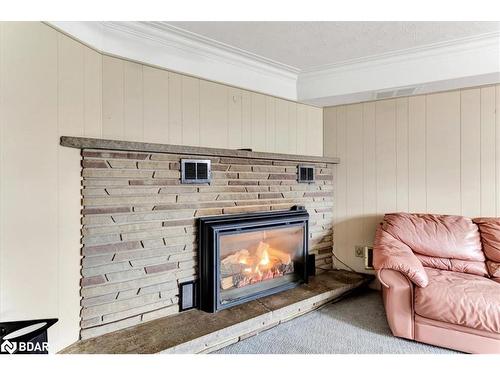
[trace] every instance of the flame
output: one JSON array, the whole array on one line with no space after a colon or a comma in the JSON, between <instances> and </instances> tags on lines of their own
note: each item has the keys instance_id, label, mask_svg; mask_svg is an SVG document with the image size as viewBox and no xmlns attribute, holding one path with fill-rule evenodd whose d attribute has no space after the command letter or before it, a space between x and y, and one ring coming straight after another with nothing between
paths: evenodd
<instances>
[{"instance_id":1,"label":"flame","mask_svg":"<svg viewBox=\"0 0 500 375\"><path fill-rule=\"evenodd\" d=\"M265 249L262 254L261 260L260 260L259 264L264 266L269 264L270 261L269 256L267 249Z\"/></svg>"},{"instance_id":2,"label":"flame","mask_svg":"<svg viewBox=\"0 0 500 375\"><path fill-rule=\"evenodd\" d=\"M224 264L231 265L239 264L241 267L236 267L241 273L243 277L239 277L235 279L231 276L227 277L228 281L223 284L223 289L228 289L234 287L240 287L262 281L285 275L286 273L293 272L293 264L291 260L291 255L284 251L278 248L271 247L268 243L261 241L255 249L248 250L244 248L221 260Z\"/></svg>"}]
</instances>

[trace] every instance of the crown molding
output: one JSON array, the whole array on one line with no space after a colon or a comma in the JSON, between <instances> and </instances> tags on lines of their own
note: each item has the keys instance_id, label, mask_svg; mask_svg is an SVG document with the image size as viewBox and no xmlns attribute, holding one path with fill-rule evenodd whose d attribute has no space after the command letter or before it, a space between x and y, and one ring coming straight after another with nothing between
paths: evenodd
<instances>
[{"instance_id":1,"label":"crown molding","mask_svg":"<svg viewBox=\"0 0 500 375\"><path fill-rule=\"evenodd\" d=\"M428 44L411 48L392 51L381 54L371 55L353 59L346 60L332 64L327 64L300 70L300 73L304 76L311 76L325 74L332 71L337 71L343 68L351 69L354 66L372 66L378 64L384 64L392 62L398 62L412 60L425 56L430 56L457 51L462 51L483 46L489 46L498 44L500 36L500 31L446 41Z\"/></svg>"},{"instance_id":2,"label":"crown molding","mask_svg":"<svg viewBox=\"0 0 500 375\"><path fill-rule=\"evenodd\" d=\"M287 99L320 106L326 106L373 100L377 91L413 88L414 94L448 90L470 84L491 84L500 82L500 32L490 33L345 61L302 70L225 44L162 22L49 22L52 26L105 54L121 57L186 74Z\"/></svg>"},{"instance_id":3,"label":"crown molding","mask_svg":"<svg viewBox=\"0 0 500 375\"><path fill-rule=\"evenodd\" d=\"M277 74L283 74L287 77L296 77L301 70L295 67L275 61L230 45L226 44L198 34L184 30L172 25L161 22L153 22L138 22L146 27L156 29L161 32L166 32L173 36L177 36L179 41L178 47L182 48L188 45L200 53L204 53L208 56L214 54L222 58L231 59L245 63L251 66L257 66L261 69L271 71Z\"/></svg>"},{"instance_id":4,"label":"crown molding","mask_svg":"<svg viewBox=\"0 0 500 375\"><path fill-rule=\"evenodd\" d=\"M298 100L310 104L325 106L372 100L378 91L414 88L414 94L418 94L455 89L469 83L482 84L500 83L500 31L466 38L427 45L419 47L351 60L301 71L298 80Z\"/></svg>"},{"instance_id":5,"label":"crown molding","mask_svg":"<svg viewBox=\"0 0 500 375\"><path fill-rule=\"evenodd\" d=\"M271 95L293 100L297 99L296 85L298 76L298 69L242 50L160 22L83 22L49 22L50 25L103 53L145 63L178 72Z\"/></svg>"}]
</instances>

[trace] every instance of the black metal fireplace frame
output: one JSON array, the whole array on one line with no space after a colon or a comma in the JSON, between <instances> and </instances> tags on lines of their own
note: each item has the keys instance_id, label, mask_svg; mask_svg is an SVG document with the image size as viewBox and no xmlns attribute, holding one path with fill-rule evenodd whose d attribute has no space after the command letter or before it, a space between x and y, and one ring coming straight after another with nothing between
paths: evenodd
<instances>
[{"instance_id":1,"label":"black metal fireplace frame","mask_svg":"<svg viewBox=\"0 0 500 375\"><path fill-rule=\"evenodd\" d=\"M200 309L209 312L215 312L292 288L302 283L308 283L308 227L309 215L303 206L294 206L291 210L283 211L271 211L200 218L198 223L199 229L199 253ZM220 304L220 266L219 261L220 257L218 243L221 235L240 231L244 232L252 230L258 230L280 228L299 224L304 227L302 263L297 271L300 278L295 281L291 281L285 284L249 295L224 304Z\"/></svg>"}]
</instances>

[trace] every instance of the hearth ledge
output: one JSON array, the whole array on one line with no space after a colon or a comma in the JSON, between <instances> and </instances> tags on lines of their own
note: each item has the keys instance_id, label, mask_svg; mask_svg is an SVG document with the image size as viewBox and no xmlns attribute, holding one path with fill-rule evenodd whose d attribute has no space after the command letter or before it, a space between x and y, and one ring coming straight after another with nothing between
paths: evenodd
<instances>
[{"instance_id":1,"label":"hearth ledge","mask_svg":"<svg viewBox=\"0 0 500 375\"><path fill-rule=\"evenodd\" d=\"M280 161L313 162L332 164L339 164L341 159L334 157L324 157L305 155L284 154L276 153L260 152L193 146L176 145L141 142L135 142L103 139L79 137L61 136L60 143L62 146L82 149L100 149L107 150L147 152L208 156L259 159L263 159Z\"/></svg>"},{"instance_id":2,"label":"hearth ledge","mask_svg":"<svg viewBox=\"0 0 500 375\"><path fill-rule=\"evenodd\" d=\"M191 310L178 314L158 319L129 328L85 340L78 341L62 350L60 354L142 354L165 353L171 354L190 353L209 353L247 338L319 308L329 302L336 301L359 288L367 286L374 276L340 270L323 273L311 279L309 283L301 285L296 288L221 311L215 314L207 313L200 310ZM196 333L193 327L197 327Z\"/></svg>"}]
</instances>

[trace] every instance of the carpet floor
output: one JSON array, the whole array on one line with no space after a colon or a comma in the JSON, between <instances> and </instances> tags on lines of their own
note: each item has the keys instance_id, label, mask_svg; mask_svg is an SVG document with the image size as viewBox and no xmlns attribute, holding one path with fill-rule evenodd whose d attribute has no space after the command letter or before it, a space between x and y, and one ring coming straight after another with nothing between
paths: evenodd
<instances>
[{"instance_id":1,"label":"carpet floor","mask_svg":"<svg viewBox=\"0 0 500 375\"><path fill-rule=\"evenodd\" d=\"M433 354L458 353L453 351L394 337L391 333L387 323L380 293L369 290L346 298L336 303L329 304L320 309L279 325L273 328L219 350L214 354L341 354L369 353L376 354L380 353L395 354Z\"/></svg>"}]
</instances>

